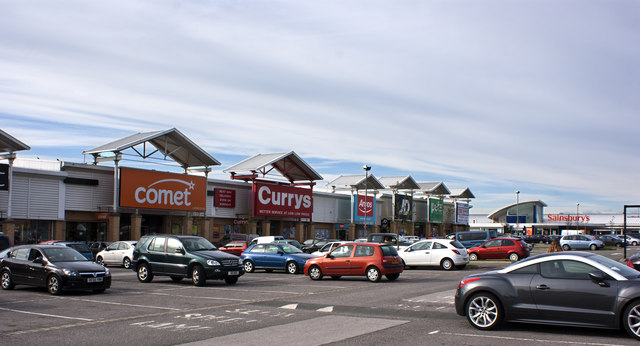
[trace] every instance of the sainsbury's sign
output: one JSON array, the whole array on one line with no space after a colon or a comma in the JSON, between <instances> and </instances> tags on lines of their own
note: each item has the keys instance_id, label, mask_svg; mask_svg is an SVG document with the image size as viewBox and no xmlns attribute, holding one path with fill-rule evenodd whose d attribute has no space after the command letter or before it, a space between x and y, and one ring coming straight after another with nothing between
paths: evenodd
<instances>
[{"instance_id":1,"label":"sainsbury's sign","mask_svg":"<svg viewBox=\"0 0 640 346\"><path fill-rule=\"evenodd\" d=\"M551 222L551 221L558 222L574 222L585 223L590 221L590 217L587 215L570 215L554 214L550 214L548 215L547 216L547 220Z\"/></svg>"},{"instance_id":2,"label":"sainsbury's sign","mask_svg":"<svg viewBox=\"0 0 640 346\"><path fill-rule=\"evenodd\" d=\"M271 184L259 182L254 182L253 206L256 216L272 216L302 218L311 218L313 211L313 201L311 189L299 188L285 185Z\"/></svg>"},{"instance_id":3,"label":"sainsbury's sign","mask_svg":"<svg viewBox=\"0 0 640 346\"><path fill-rule=\"evenodd\" d=\"M191 211L206 211L206 178L188 175L143 170L128 168L120 168L120 206L125 207L180 210Z\"/></svg>"}]
</instances>

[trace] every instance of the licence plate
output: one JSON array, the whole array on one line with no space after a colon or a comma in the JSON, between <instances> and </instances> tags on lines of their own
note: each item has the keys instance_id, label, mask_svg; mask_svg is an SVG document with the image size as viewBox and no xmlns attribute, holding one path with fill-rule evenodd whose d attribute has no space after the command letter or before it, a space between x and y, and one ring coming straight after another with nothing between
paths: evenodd
<instances>
[{"instance_id":1,"label":"licence plate","mask_svg":"<svg viewBox=\"0 0 640 346\"><path fill-rule=\"evenodd\" d=\"M393 260L392 258L392 264L398 264L399 262L399 260L394 258Z\"/></svg>"},{"instance_id":2,"label":"licence plate","mask_svg":"<svg viewBox=\"0 0 640 346\"><path fill-rule=\"evenodd\" d=\"M87 281L88 283L103 282L103 277L98 277L94 278L88 278Z\"/></svg>"},{"instance_id":3,"label":"licence plate","mask_svg":"<svg viewBox=\"0 0 640 346\"><path fill-rule=\"evenodd\" d=\"M228 275L232 276L236 276L239 275L239 271L230 271L229 270Z\"/></svg>"}]
</instances>

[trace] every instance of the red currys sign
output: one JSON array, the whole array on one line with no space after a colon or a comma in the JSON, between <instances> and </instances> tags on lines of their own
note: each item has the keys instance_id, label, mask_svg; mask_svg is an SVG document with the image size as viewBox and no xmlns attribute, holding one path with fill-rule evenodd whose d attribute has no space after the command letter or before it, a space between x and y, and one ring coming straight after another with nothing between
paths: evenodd
<instances>
[{"instance_id":1,"label":"red currys sign","mask_svg":"<svg viewBox=\"0 0 640 346\"><path fill-rule=\"evenodd\" d=\"M255 216L272 216L302 218L311 218L313 210L313 205L312 190L307 189L275 184L268 184L260 182L255 182L253 192L253 208Z\"/></svg>"}]
</instances>

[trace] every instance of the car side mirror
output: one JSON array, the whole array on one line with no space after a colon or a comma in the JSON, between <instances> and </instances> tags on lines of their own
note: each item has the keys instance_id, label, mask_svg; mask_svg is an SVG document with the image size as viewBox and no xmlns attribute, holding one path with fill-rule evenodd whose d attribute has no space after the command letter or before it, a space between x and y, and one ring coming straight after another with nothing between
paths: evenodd
<instances>
[{"instance_id":1,"label":"car side mirror","mask_svg":"<svg viewBox=\"0 0 640 346\"><path fill-rule=\"evenodd\" d=\"M175 251L175 253L179 253L184 255L185 254L185 250L182 248L177 248Z\"/></svg>"},{"instance_id":2,"label":"car side mirror","mask_svg":"<svg viewBox=\"0 0 640 346\"><path fill-rule=\"evenodd\" d=\"M40 264L44 264L44 262L42 258L43 257L38 257L34 259L33 262L34 263Z\"/></svg>"},{"instance_id":3,"label":"car side mirror","mask_svg":"<svg viewBox=\"0 0 640 346\"><path fill-rule=\"evenodd\" d=\"M605 282L607 276L604 272L598 271L593 271L588 274L591 280L599 285L599 286L604 287L609 287L609 284Z\"/></svg>"},{"instance_id":4,"label":"car side mirror","mask_svg":"<svg viewBox=\"0 0 640 346\"><path fill-rule=\"evenodd\" d=\"M407 252L412 252L413 251L412 248L408 248L403 251Z\"/></svg>"},{"instance_id":5,"label":"car side mirror","mask_svg":"<svg viewBox=\"0 0 640 346\"><path fill-rule=\"evenodd\" d=\"M285 254L283 251L278 251L278 254L282 256Z\"/></svg>"}]
</instances>

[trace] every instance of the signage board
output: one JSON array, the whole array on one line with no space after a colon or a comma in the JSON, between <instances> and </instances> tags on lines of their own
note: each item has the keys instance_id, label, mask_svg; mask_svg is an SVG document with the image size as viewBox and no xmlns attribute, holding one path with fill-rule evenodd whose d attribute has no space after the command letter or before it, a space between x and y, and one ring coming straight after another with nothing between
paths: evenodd
<instances>
[{"instance_id":1,"label":"signage board","mask_svg":"<svg viewBox=\"0 0 640 346\"><path fill-rule=\"evenodd\" d=\"M413 209L412 197L410 196L399 194L395 194L395 203L394 208L395 212L394 215L396 220L405 221L409 221L413 219L412 211L413 213L412 207Z\"/></svg>"},{"instance_id":2,"label":"signage board","mask_svg":"<svg viewBox=\"0 0 640 346\"><path fill-rule=\"evenodd\" d=\"M206 178L190 175L169 173L136 169L128 168L120 168L120 206L123 207L198 211L206 211Z\"/></svg>"},{"instance_id":3,"label":"signage board","mask_svg":"<svg viewBox=\"0 0 640 346\"><path fill-rule=\"evenodd\" d=\"M9 165L7 164L0 164L0 190L4 191L8 191L9 189Z\"/></svg>"},{"instance_id":4,"label":"signage board","mask_svg":"<svg viewBox=\"0 0 640 346\"><path fill-rule=\"evenodd\" d=\"M375 221L376 209L375 202L376 200L374 196L354 195L354 213L353 218L354 222L364 222L373 224Z\"/></svg>"},{"instance_id":5,"label":"signage board","mask_svg":"<svg viewBox=\"0 0 640 346\"><path fill-rule=\"evenodd\" d=\"M313 211L313 203L312 190L285 185L264 183L265 182L254 182L254 192L252 198L253 208L255 216L271 216L301 218L311 218Z\"/></svg>"},{"instance_id":6,"label":"signage board","mask_svg":"<svg viewBox=\"0 0 640 346\"><path fill-rule=\"evenodd\" d=\"M439 222L443 222L444 220L444 204L443 200L433 198L429 198L429 220L432 221Z\"/></svg>"},{"instance_id":7,"label":"signage board","mask_svg":"<svg viewBox=\"0 0 640 346\"><path fill-rule=\"evenodd\" d=\"M214 207L229 208L235 208L236 194L236 190L216 188L214 196Z\"/></svg>"},{"instance_id":8,"label":"signage board","mask_svg":"<svg viewBox=\"0 0 640 346\"><path fill-rule=\"evenodd\" d=\"M469 204L465 203L456 203L456 223L459 224L468 224L469 222Z\"/></svg>"}]
</instances>

